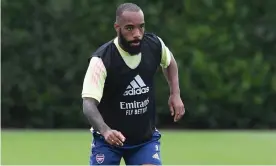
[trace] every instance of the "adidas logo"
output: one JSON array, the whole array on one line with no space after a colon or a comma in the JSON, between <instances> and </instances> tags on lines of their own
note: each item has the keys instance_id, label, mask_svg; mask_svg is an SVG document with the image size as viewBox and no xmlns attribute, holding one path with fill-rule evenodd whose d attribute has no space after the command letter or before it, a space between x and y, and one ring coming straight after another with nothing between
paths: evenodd
<instances>
[{"instance_id":1,"label":"adidas logo","mask_svg":"<svg viewBox=\"0 0 276 166\"><path fill-rule=\"evenodd\" d=\"M149 87L145 85L144 81L142 79L138 74L136 77L133 78L135 79L130 82L130 85L127 86L126 90L123 95L126 96L130 96L144 94L149 92Z\"/></svg>"},{"instance_id":2,"label":"adidas logo","mask_svg":"<svg viewBox=\"0 0 276 166\"><path fill-rule=\"evenodd\" d=\"M152 158L160 160L159 156L156 152L152 157Z\"/></svg>"}]
</instances>

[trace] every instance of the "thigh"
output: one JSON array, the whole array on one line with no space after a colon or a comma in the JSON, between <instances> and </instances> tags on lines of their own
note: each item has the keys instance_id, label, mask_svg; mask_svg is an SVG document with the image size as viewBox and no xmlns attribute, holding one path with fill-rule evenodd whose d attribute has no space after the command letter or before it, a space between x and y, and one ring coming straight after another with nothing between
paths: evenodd
<instances>
[{"instance_id":1,"label":"thigh","mask_svg":"<svg viewBox=\"0 0 276 166\"><path fill-rule=\"evenodd\" d=\"M149 142L139 147L132 149L128 151L128 154L126 154L125 161L127 165L162 165L160 153L160 140L158 139Z\"/></svg>"},{"instance_id":2,"label":"thigh","mask_svg":"<svg viewBox=\"0 0 276 166\"><path fill-rule=\"evenodd\" d=\"M106 143L103 139L97 137L93 139L91 150L90 161L90 165L120 165L120 163L122 156L122 152L116 148L111 146Z\"/></svg>"}]
</instances>

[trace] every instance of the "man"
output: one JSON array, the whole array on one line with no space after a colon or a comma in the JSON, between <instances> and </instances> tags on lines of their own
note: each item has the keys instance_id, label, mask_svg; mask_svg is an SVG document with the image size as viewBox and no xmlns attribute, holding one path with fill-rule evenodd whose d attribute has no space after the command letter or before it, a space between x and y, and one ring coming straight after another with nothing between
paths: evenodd
<instances>
[{"instance_id":1,"label":"man","mask_svg":"<svg viewBox=\"0 0 276 166\"><path fill-rule=\"evenodd\" d=\"M170 87L169 107L174 120L177 121L185 114L184 106L180 97L180 91L178 81L178 71L176 62L172 54L161 39L157 36L151 33L144 33L145 29L145 24L143 12L138 6L132 3L125 3L118 7L116 13L116 20L114 27L117 33L117 37L103 45L95 51L89 59L89 65L84 79L82 95L83 101L83 111L92 126L93 140L90 161L90 165L119 165L122 157L127 165L161 165L160 150L160 142L161 135L155 127L155 116L154 75L161 64L166 78Z\"/></svg>"}]
</instances>

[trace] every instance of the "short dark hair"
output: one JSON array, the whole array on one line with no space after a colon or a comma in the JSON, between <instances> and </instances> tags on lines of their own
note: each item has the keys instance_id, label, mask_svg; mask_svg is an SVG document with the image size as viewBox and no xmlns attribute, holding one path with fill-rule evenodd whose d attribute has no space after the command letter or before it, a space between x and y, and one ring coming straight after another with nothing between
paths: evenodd
<instances>
[{"instance_id":1,"label":"short dark hair","mask_svg":"<svg viewBox=\"0 0 276 166\"><path fill-rule=\"evenodd\" d=\"M139 12L141 9L139 6L133 3L124 3L122 4L117 7L116 14L116 22L117 22L119 18L122 14L124 11L137 12Z\"/></svg>"}]
</instances>

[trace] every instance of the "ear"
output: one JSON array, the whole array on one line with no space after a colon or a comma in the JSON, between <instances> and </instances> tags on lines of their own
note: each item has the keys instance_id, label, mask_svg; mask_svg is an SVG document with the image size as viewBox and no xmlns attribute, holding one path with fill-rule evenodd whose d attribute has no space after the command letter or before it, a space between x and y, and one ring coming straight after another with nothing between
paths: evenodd
<instances>
[{"instance_id":1,"label":"ear","mask_svg":"<svg viewBox=\"0 0 276 166\"><path fill-rule=\"evenodd\" d=\"M119 32L119 27L120 29L119 23L118 25L115 21L114 25L114 29L115 29L118 34Z\"/></svg>"}]
</instances>

